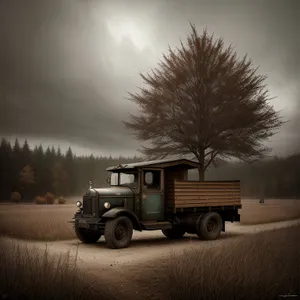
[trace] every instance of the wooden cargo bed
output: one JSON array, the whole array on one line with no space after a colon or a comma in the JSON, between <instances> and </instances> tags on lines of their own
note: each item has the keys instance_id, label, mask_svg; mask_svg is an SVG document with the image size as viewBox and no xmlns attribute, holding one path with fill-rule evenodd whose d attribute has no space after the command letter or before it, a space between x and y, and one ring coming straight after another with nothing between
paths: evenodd
<instances>
[{"instance_id":1,"label":"wooden cargo bed","mask_svg":"<svg viewBox=\"0 0 300 300\"><path fill-rule=\"evenodd\" d=\"M196 181L182 181L174 180L174 182L168 184L167 197L167 206L170 208L179 208L200 207L204 207L211 206L209 207L220 206L241 206L240 181L206 181L202 182Z\"/></svg>"}]
</instances>

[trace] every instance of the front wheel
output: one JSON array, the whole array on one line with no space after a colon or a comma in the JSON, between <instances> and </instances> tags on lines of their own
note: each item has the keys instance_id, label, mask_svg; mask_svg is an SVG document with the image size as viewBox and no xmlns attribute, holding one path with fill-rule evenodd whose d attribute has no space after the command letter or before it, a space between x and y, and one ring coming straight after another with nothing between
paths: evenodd
<instances>
[{"instance_id":1,"label":"front wheel","mask_svg":"<svg viewBox=\"0 0 300 300\"><path fill-rule=\"evenodd\" d=\"M86 229L85 228L75 227L75 232L78 239L83 243L85 243L90 244L95 243L100 239L101 235L102 234L98 231Z\"/></svg>"},{"instance_id":2,"label":"front wheel","mask_svg":"<svg viewBox=\"0 0 300 300\"><path fill-rule=\"evenodd\" d=\"M128 247L130 243L132 237L133 231L133 225L131 221L128 217L125 216L121 216L114 219L106 221L104 234L105 238L108 248L117 249Z\"/></svg>"}]
</instances>

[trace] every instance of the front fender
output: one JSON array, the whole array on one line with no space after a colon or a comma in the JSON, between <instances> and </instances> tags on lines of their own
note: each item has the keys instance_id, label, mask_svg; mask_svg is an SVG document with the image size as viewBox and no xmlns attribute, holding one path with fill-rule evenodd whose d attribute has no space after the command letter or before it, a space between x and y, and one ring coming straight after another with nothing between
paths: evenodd
<instances>
[{"instance_id":1,"label":"front fender","mask_svg":"<svg viewBox=\"0 0 300 300\"><path fill-rule=\"evenodd\" d=\"M115 207L117 208L113 208L106 212L101 216L101 219L110 219L115 218L122 215L127 216L131 219L132 223L133 223L134 229L141 231L142 230L140 224L139 220L135 213L123 207Z\"/></svg>"}]
</instances>

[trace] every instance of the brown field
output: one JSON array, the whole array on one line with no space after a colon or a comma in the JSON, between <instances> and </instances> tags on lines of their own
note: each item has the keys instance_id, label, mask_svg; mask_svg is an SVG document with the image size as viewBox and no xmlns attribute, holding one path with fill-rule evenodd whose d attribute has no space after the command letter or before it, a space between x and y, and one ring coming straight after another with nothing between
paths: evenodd
<instances>
[{"instance_id":1,"label":"brown field","mask_svg":"<svg viewBox=\"0 0 300 300\"><path fill-rule=\"evenodd\" d=\"M261 224L281 221L295 219L300 217L300 199L294 200L287 199L281 200L267 199L264 204L260 204L258 199L243 199L242 202L242 209L240 210L241 218L241 224L244 225Z\"/></svg>"},{"instance_id":2,"label":"brown field","mask_svg":"<svg viewBox=\"0 0 300 300\"><path fill-rule=\"evenodd\" d=\"M290 299L300 299L300 241L299 237L300 225L286 229L282 229L239 237L227 243L218 244L214 247L184 250L179 254L171 254L168 259L161 260L159 264L154 261L146 266L154 288L162 294L164 299L180 300L225 299L280 299L278 295L299 295ZM140 280L141 286L148 286L149 276Z\"/></svg>"},{"instance_id":3,"label":"brown field","mask_svg":"<svg viewBox=\"0 0 300 300\"><path fill-rule=\"evenodd\" d=\"M152 246L147 239L136 241L130 248L117 251L103 248L101 242L96 245L85 245L62 241L52 242L45 251L45 243L39 242L39 247L35 248L34 242L20 242L12 248L5 239L1 239L0 273L2 281L0 285L0 294L12 297L7 299L43 299L63 299L155 299L178 300L185 299L189 300L218 299L259 299L270 300L279 299L278 295L299 294L300 280L300 241L299 237L300 225L292 227L253 234L237 235L225 234L220 240L203 242L196 239L171 242L166 239L153 241ZM142 260L136 260L138 254L145 251L149 254ZM63 253L75 246L75 254ZM159 247L163 256L152 255Z\"/></svg>"},{"instance_id":4,"label":"brown field","mask_svg":"<svg viewBox=\"0 0 300 300\"><path fill-rule=\"evenodd\" d=\"M59 240L76 238L71 224L66 221L71 220L76 210L76 205L59 205L55 204L51 205L19 204L8 205L1 205L0 216L0 234L11 236L28 240Z\"/></svg>"},{"instance_id":5,"label":"brown field","mask_svg":"<svg viewBox=\"0 0 300 300\"><path fill-rule=\"evenodd\" d=\"M2 204L0 207L0 234L30 240L46 240L50 241L57 240L73 239L76 238L71 224L66 221L71 220L76 210L75 204L57 205L59 204L49 205L21 204ZM300 217L300 200L265 200L265 204L259 204L257 199L249 200L246 199L242 201L243 208L240 210L241 218L241 224L246 225L267 223L293 219ZM75 202L79 197L75 197L67 202Z\"/></svg>"},{"instance_id":6,"label":"brown field","mask_svg":"<svg viewBox=\"0 0 300 300\"><path fill-rule=\"evenodd\" d=\"M77 267L77 257L71 258L68 252L66 252L56 256L50 255L48 250L40 251L34 248L25 246L21 246L15 242L7 244L0 244L0 297L7 300L18 299L28 300L33 299L76 299L80 300L103 299L113 299L106 290L103 283L98 283L96 288L91 281L84 280L88 275ZM102 290L100 292L100 285Z\"/></svg>"},{"instance_id":7,"label":"brown field","mask_svg":"<svg viewBox=\"0 0 300 300\"><path fill-rule=\"evenodd\" d=\"M293 227L269 231L274 228L281 228L274 224L250 226L241 226L227 225L228 232L222 234L220 240L203 242L196 237L187 235L182 241L171 241L163 237L161 233L149 232L135 233L132 244L129 248L116 251L106 248L102 237L96 245L85 245L77 242L71 224L66 221L71 219L77 207L73 204L61 205L6 204L0 206L0 234L19 238L23 240L14 240L15 245L10 238L0 237L0 296L9 299L48 299L162 299L170 300L237 299L277 299L279 294L299 294L300 280L300 224L289 222ZM257 200L242 200L243 208L240 212L242 224L248 225L300 218L300 200L268 200L263 204L259 204ZM263 232L255 232L259 227Z\"/></svg>"}]
</instances>

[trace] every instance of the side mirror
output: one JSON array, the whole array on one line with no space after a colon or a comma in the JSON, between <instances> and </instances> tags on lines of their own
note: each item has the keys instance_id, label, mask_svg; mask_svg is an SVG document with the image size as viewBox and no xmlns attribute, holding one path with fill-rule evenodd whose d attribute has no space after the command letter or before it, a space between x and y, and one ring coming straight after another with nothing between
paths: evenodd
<instances>
[{"instance_id":1,"label":"side mirror","mask_svg":"<svg viewBox=\"0 0 300 300\"><path fill-rule=\"evenodd\" d=\"M108 177L107 176L106 181L109 185L111 183L111 179L112 178Z\"/></svg>"}]
</instances>

